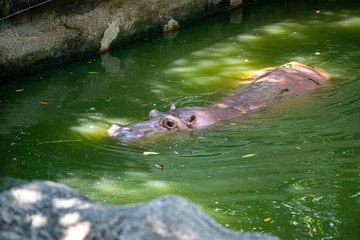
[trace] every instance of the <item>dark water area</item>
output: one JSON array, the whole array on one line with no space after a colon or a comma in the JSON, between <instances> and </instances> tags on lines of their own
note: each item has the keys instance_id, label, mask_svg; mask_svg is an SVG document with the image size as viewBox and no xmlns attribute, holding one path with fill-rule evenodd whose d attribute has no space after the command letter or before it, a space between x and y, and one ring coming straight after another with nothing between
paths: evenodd
<instances>
[{"instance_id":1,"label":"dark water area","mask_svg":"<svg viewBox=\"0 0 360 240\"><path fill-rule=\"evenodd\" d=\"M108 204L131 205L167 194L176 194L189 198L225 227L236 230L271 233L283 239L360 239L360 233L360 69L360 1L274 1L248 6L243 10L239 9L188 25L176 31L154 36L82 61L67 64L12 81L0 82L0 190L34 179L47 179L63 183L78 190L93 200ZM106 131L114 122L123 124L146 120L151 109L166 111L172 103L178 106L206 106L245 82L254 71L278 66L291 61L297 61L328 71L332 82L320 90L275 105L269 109L213 128L188 134L171 135L135 143L120 143L105 136ZM144 155L143 152L156 152L156 155ZM155 164L165 166L162 171Z\"/></svg>"}]
</instances>

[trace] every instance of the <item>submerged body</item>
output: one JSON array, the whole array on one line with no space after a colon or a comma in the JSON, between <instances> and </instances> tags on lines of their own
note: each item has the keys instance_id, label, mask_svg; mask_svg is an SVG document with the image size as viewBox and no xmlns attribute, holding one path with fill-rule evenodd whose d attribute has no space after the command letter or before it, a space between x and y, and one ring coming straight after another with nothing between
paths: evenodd
<instances>
[{"instance_id":1,"label":"submerged body","mask_svg":"<svg viewBox=\"0 0 360 240\"><path fill-rule=\"evenodd\" d=\"M133 140L157 133L163 133L182 130L187 131L208 127L222 121L226 120L256 111L265 109L278 99L294 96L305 92L309 92L315 90L328 81L328 78L314 69L298 62L291 62L267 72L257 78L249 84L235 91L232 95L225 97L208 107L185 107L176 109L175 105L171 105L170 111L163 113L153 109L149 114L149 120L147 121L126 125L114 124L108 131L109 135L123 141Z\"/></svg>"}]
</instances>

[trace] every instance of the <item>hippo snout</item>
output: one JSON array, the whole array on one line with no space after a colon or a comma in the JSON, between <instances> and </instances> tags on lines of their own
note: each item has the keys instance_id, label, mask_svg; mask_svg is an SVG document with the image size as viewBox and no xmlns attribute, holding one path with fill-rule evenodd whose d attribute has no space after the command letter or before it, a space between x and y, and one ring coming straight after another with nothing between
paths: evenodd
<instances>
[{"instance_id":1,"label":"hippo snout","mask_svg":"<svg viewBox=\"0 0 360 240\"><path fill-rule=\"evenodd\" d=\"M122 126L123 125L117 124L113 124L109 130L107 131L108 135L112 136L116 136L116 135L120 130Z\"/></svg>"},{"instance_id":2,"label":"hippo snout","mask_svg":"<svg viewBox=\"0 0 360 240\"><path fill-rule=\"evenodd\" d=\"M118 135L120 133L125 133L130 132L133 130L129 127L127 127L119 124L115 124L108 130L108 134L111 136Z\"/></svg>"},{"instance_id":3,"label":"hippo snout","mask_svg":"<svg viewBox=\"0 0 360 240\"><path fill-rule=\"evenodd\" d=\"M108 135L118 137L122 135L127 135L130 133L128 132L133 132L131 128L129 127L118 124L115 124L107 131Z\"/></svg>"},{"instance_id":4,"label":"hippo snout","mask_svg":"<svg viewBox=\"0 0 360 240\"><path fill-rule=\"evenodd\" d=\"M108 131L107 132L108 135L117 139L126 141L129 140L139 139L145 135L148 135L152 133L156 132L157 129L154 126L155 122L150 121L152 122L141 122L141 123L125 125L117 124L112 125Z\"/></svg>"}]
</instances>

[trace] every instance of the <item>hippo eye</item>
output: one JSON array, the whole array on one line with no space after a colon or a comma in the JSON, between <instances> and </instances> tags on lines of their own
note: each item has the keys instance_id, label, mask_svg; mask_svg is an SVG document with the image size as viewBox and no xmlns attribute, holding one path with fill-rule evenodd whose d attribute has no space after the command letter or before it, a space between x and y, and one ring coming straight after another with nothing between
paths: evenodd
<instances>
[{"instance_id":1,"label":"hippo eye","mask_svg":"<svg viewBox=\"0 0 360 240\"><path fill-rule=\"evenodd\" d=\"M175 126L174 122L170 121L169 121L166 123L167 127L172 128Z\"/></svg>"},{"instance_id":2,"label":"hippo eye","mask_svg":"<svg viewBox=\"0 0 360 240\"><path fill-rule=\"evenodd\" d=\"M175 120L173 116L169 116L164 118L160 121L160 124L161 126L170 130L173 130L177 128L178 127L176 119Z\"/></svg>"}]
</instances>

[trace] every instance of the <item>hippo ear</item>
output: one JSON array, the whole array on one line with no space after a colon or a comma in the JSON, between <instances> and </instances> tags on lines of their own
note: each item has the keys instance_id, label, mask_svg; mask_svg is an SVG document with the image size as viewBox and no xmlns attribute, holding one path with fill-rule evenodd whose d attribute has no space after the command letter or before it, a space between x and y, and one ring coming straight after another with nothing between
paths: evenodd
<instances>
[{"instance_id":1,"label":"hippo ear","mask_svg":"<svg viewBox=\"0 0 360 240\"><path fill-rule=\"evenodd\" d=\"M175 104L171 104L170 110L175 110L176 108Z\"/></svg>"},{"instance_id":2,"label":"hippo ear","mask_svg":"<svg viewBox=\"0 0 360 240\"><path fill-rule=\"evenodd\" d=\"M162 113L154 109L150 111L149 114L149 118L150 120L157 117L162 115Z\"/></svg>"},{"instance_id":3,"label":"hippo ear","mask_svg":"<svg viewBox=\"0 0 360 240\"><path fill-rule=\"evenodd\" d=\"M193 128L196 122L196 115L192 115L186 120L186 124L189 128Z\"/></svg>"}]
</instances>

